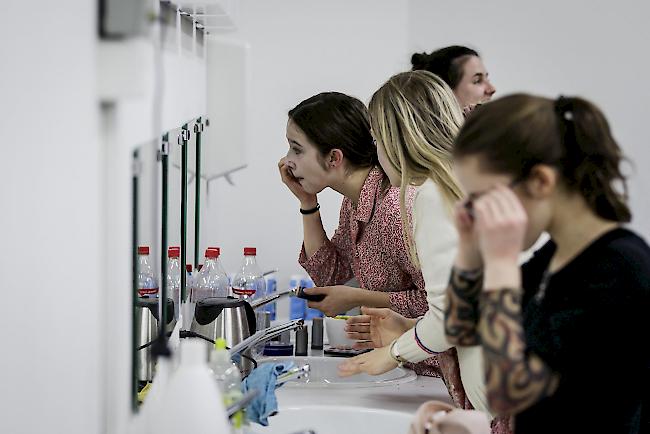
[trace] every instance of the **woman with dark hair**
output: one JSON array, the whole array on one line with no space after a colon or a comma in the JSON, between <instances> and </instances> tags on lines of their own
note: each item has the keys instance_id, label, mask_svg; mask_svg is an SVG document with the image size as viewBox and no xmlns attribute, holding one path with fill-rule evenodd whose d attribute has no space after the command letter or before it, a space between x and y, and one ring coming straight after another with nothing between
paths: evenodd
<instances>
[{"instance_id":1,"label":"woman with dark hair","mask_svg":"<svg viewBox=\"0 0 650 434\"><path fill-rule=\"evenodd\" d=\"M466 108L488 101L496 91L488 77L488 73L479 55L475 50L462 46L450 46L428 53L414 53L411 58L412 70L426 70L437 75L451 87L461 107Z\"/></svg>"},{"instance_id":2,"label":"woman with dark hair","mask_svg":"<svg viewBox=\"0 0 650 434\"><path fill-rule=\"evenodd\" d=\"M316 95L302 102L290 111L286 132L289 148L287 155L278 164L282 180L300 202L300 211L303 216L304 240L299 262L311 276L317 287L304 290L307 294L325 296L321 301L309 301L309 307L318 309L331 317L359 306L391 308L405 317L412 318L424 315L428 308L424 279L420 270L412 261L403 234L400 210L400 188L391 186L388 178L378 165L377 150L372 136L367 110L361 101L340 93L328 92ZM338 228L331 239L326 235L320 216L316 194L329 187L343 195ZM418 373L431 376L440 376L439 363L458 367L454 352L444 352L416 365ZM405 189L404 197L407 222L412 221L412 210L416 189L412 187ZM360 288L342 285L354 277L359 281ZM459 400L465 401L464 393L460 393Z\"/></svg>"},{"instance_id":3,"label":"woman with dark hair","mask_svg":"<svg viewBox=\"0 0 650 434\"><path fill-rule=\"evenodd\" d=\"M467 119L455 142L454 159L459 180L468 195L455 209L459 248L450 282L445 320L447 338L457 345L482 345L484 355L488 403L493 411L503 415L515 415L515 433L577 432L639 433L647 431L650 352L645 348L650 340L647 313L650 309L650 248L638 235L621 226L632 219L627 203L625 178L619 168L623 156L600 109L580 98L549 99L520 94L509 96L476 109ZM525 265L518 267L518 254L530 246L546 230L552 238Z\"/></svg>"}]
</instances>

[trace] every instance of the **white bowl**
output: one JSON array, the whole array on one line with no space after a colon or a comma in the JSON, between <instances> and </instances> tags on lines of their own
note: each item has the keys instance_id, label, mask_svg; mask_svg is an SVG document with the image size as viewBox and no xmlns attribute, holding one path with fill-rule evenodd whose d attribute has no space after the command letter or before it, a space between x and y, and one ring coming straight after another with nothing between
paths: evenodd
<instances>
[{"instance_id":1,"label":"white bowl","mask_svg":"<svg viewBox=\"0 0 650 434\"><path fill-rule=\"evenodd\" d=\"M330 347L343 348L351 348L356 341L347 337L347 334L345 330L347 319L325 317L325 329Z\"/></svg>"}]
</instances>

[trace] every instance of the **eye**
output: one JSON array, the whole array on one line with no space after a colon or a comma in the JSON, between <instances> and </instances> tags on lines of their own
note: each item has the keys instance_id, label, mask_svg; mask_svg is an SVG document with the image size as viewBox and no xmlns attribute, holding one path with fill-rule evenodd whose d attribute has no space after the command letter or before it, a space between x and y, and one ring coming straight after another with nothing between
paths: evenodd
<instances>
[{"instance_id":1,"label":"eye","mask_svg":"<svg viewBox=\"0 0 650 434\"><path fill-rule=\"evenodd\" d=\"M291 147L292 151L297 155L301 153L301 150L299 148L295 147Z\"/></svg>"}]
</instances>

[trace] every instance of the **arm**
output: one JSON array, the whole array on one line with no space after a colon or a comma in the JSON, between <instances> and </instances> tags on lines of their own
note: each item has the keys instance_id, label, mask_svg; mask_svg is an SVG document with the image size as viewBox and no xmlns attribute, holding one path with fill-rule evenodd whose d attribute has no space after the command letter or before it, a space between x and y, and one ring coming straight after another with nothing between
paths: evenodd
<instances>
[{"instance_id":1,"label":"arm","mask_svg":"<svg viewBox=\"0 0 650 434\"><path fill-rule=\"evenodd\" d=\"M483 349L486 377L487 397L490 408L500 414L513 414L521 411L554 392L558 384L559 378L536 354L526 354L526 345L521 316L521 290L503 289L496 291L486 291L481 298L481 317L478 329Z\"/></svg>"},{"instance_id":2,"label":"arm","mask_svg":"<svg viewBox=\"0 0 650 434\"><path fill-rule=\"evenodd\" d=\"M482 270L464 271L454 267L451 272L450 281L446 291L447 297L447 303L445 311L445 331L446 337L451 344L461 346L471 346L480 344L477 332L477 325L479 318L478 298L481 291L483 279Z\"/></svg>"},{"instance_id":3,"label":"arm","mask_svg":"<svg viewBox=\"0 0 650 434\"><path fill-rule=\"evenodd\" d=\"M553 393L558 386L558 378L538 355L528 351L522 323L521 274L518 264L518 256L523 249L527 220L527 214L515 194L506 186L498 186L474 202L474 208L479 245L485 265L485 279L480 306L481 310L478 331L484 354L488 405L499 414L512 414L520 412Z\"/></svg>"},{"instance_id":4,"label":"arm","mask_svg":"<svg viewBox=\"0 0 650 434\"><path fill-rule=\"evenodd\" d=\"M350 214L349 202L344 198L340 212L339 225L330 241L325 234L319 212L303 217L305 240L299 256L299 262L311 277L317 286L340 285L353 277L351 252L353 248L350 238L349 222ZM316 243L321 243L309 256L308 252Z\"/></svg>"},{"instance_id":5,"label":"arm","mask_svg":"<svg viewBox=\"0 0 650 434\"><path fill-rule=\"evenodd\" d=\"M427 294L421 270L410 260L409 247L404 243L403 228L400 211L399 198L399 192L393 189L387 193L382 205L386 205L386 212L385 221L381 229L381 238L384 244L384 251L389 253L391 260L398 264L399 268L411 277L411 285L406 289L389 293L389 302L388 307L402 315L411 318L421 317L428 311ZM416 197L416 189L412 187L406 191L406 206L408 221L412 222L413 205Z\"/></svg>"},{"instance_id":6,"label":"arm","mask_svg":"<svg viewBox=\"0 0 650 434\"><path fill-rule=\"evenodd\" d=\"M445 336L444 323L445 291L448 283L449 273L453 263L457 248L458 238L449 210L436 185L430 182L426 182L419 189L413 205L414 225L414 232L413 239L415 243L418 258L426 288L428 308L426 313L416 326L407 332L397 340L395 347L400 355L411 362L419 362L426 359L439 352L445 351L451 347Z\"/></svg>"},{"instance_id":7,"label":"arm","mask_svg":"<svg viewBox=\"0 0 650 434\"><path fill-rule=\"evenodd\" d=\"M304 237L303 248L307 257L311 257L328 239L322 223L320 211L316 211L315 213L303 215L303 229ZM311 203L305 203L301 202L301 209L306 210L315 208L318 202L314 201Z\"/></svg>"},{"instance_id":8,"label":"arm","mask_svg":"<svg viewBox=\"0 0 650 434\"><path fill-rule=\"evenodd\" d=\"M303 224L304 240L300 255L299 262L310 275L317 285L323 285L345 283L352 275L350 260L346 256L350 250L349 230L346 231L346 223L349 219L349 203L346 209L346 202L344 201L341 208L341 216L338 229L331 241L327 237L321 221L320 212L303 215ZM301 209L313 209L317 203L317 196L304 190L298 180L294 177L290 167L292 163L285 157L278 162L278 168L282 181L299 201ZM348 218L344 218L344 212L348 208Z\"/></svg>"}]
</instances>

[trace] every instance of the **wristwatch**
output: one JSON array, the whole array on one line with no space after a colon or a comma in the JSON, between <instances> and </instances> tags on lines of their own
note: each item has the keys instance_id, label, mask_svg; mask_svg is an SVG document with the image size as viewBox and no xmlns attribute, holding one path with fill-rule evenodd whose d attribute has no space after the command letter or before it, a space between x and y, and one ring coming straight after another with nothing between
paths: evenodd
<instances>
[{"instance_id":1,"label":"wristwatch","mask_svg":"<svg viewBox=\"0 0 650 434\"><path fill-rule=\"evenodd\" d=\"M402 367L406 362L407 364L408 360L402 357L397 349L395 345L397 341L397 339L396 339L390 344L389 353L390 355L393 360L397 362L399 367Z\"/></svg>"}]
</instances>

